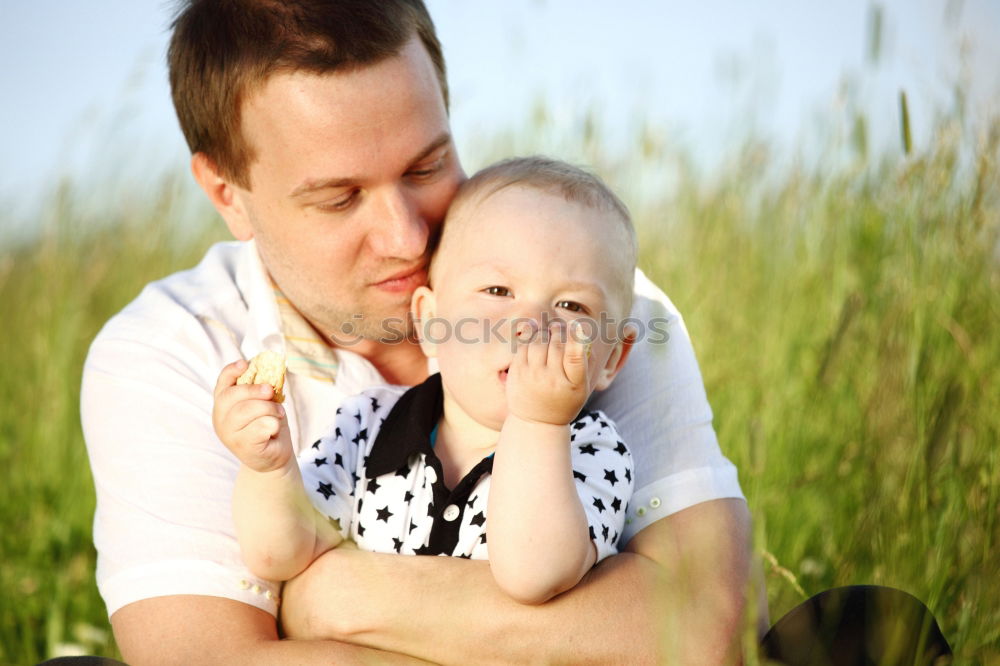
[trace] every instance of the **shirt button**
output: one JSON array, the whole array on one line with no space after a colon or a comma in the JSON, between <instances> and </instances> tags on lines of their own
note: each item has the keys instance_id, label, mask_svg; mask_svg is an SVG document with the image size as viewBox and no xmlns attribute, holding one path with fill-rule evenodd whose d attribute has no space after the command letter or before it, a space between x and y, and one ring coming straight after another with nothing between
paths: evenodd
<instances>
[{"instance_id":1,"label":"shirt button","mask_svg":"<svg viewBox=\"0 0 1000 666\"><path fill-rule=\"evenodd\" d=\"M445 508L442 516L445 520L450 522L455 520L460 514L460 510L458 506L454 504L452 504Z\"/></svg>"},{"instance_id":2,"label":"shirt button","mask_svg":"<svg viewBox=\"0 0 1000 666\"><path fill-rule=\"evenodd\" d=\"M651 508L655 509L660 507L661 506L661 502L660 498L656 497L655 497L650 500L649 505Z\"/></svg>"},{"instance_id":3,"label":"shirt button","mask_svg":"<svg viewBox=\"0 0 1000 666\"><path fill-rule=\"evenodd\" d=\"M646 512L646 508L641 506L637 508L636 512L639 517L644 516Z\"/></svg>"},{"instance_id":4,"label":"shirt button","mask_svg":"<svg viewBox=\"0 0 1000 666\"><path fill-rule=\"evenodd\" d=\"M432 484L436 483L437 477L436 473L434 469L428 466L425 473L425 477L428 482Z\"/></svg>"}]
</instances>

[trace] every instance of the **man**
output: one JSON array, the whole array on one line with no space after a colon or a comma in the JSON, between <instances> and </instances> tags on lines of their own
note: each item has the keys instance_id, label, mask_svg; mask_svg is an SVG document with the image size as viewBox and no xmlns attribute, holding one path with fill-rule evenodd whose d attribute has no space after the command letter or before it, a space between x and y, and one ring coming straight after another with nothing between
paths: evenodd
<instances>
[{"instance_id":1,"label":"man","mask_svg":"<svg viewBox=\"0 0 1000 666\"><path fill-rule=\"evenodd\" d=\"M81 412L98 495L95 540L99 553L98 580L122 654L129 663L408 662L410 657L439 662L722 663L733 659L743 624L749 555L749 516L732 466L719 452L693 351L679 316L659 290L637 274L636 317L667 321L668 341L637 340L630 362L610 391L590 403L618 420L636 455L636 490L619 554L601 563L576 588L539 607L520 606L498 591L486 564L456 559L383 555L338 548L325 555L283 589L252 577L241 562L228 505L238 464L212 434L210 417L214 382L223 364L269 348L289 357L286 411L293 442L309 447L330 420L329 409L346 396L380 382L413 385L432 370L416 344L398 335L413 290L425 281L427 258L450 200L464 177L450 134L444 64L432 24L420 0L341 1L197 0L186 5L176 23L169 56L174 103L193 154L193 175L240 243L216 245L197 268L153 284L106 326L93 345L85 370ZM296 640L277 641L278 594L284 633Z\"/></svg>"}]
</instances>

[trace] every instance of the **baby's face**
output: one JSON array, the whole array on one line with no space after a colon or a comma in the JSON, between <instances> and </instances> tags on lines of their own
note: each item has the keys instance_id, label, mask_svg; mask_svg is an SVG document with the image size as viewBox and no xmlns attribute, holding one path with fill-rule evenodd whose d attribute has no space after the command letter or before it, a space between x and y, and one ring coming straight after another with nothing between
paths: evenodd
<instances>
[{"instance_id":1,"label":"baby's face","mask_svg":"<svg viewBox=\"0 0 1000 666\"><path fill-rule=\"evenodd\" d=\"M446 393L480 424L499 430L506 416L505 383L513 352L512 331L520 321L532 320L540 326L556 321L584 320L584 330L593 341L589 363L592 377L598 377L615 348L617 327L628 314L625 310L623 280L630 286L632 266L624 266L628 254L623 245L628 242L619 220L608 220L609 214L530 187L511 186L468 206L445 224L456 225L442 243L432 271L434 318L419 322L426 352L437 357ZM606 322L603 332L596 329L601 322ZM593 388L604 388L599 380Z\"/></svg>"}]
</instances>

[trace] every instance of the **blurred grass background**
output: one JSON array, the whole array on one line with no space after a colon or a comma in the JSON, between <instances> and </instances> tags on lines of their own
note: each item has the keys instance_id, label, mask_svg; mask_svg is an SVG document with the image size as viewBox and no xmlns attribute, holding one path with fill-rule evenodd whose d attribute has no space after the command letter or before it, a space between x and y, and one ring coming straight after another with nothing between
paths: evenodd
<instances>
[{"instance_id":1,"label":"blurred grass background","mask_svg":"<svg viewBox=\"0 0 1000 666\"><path fill-rule=\"evenodd\" d=\"M930 147L920 154L868 157L862 126L855 123L845 146L824 165L808 168L773 160L765 146L749 140L718 173L700 174L650 128L642 128L626 151L610 154L593 119L586 116L566 138L630 203L640 231L642 268L670 295L684 315L699 357L723 450L736 464L755 519L756 547L767 582L772 621L810 594L841 584L879 584L901 588L924 600L936 614L961 663L1000 663L1000 449L1000 180L998 172L1000 122L989 123L972 140L959 119L943 117ZM91 213L93 193L63 182L35 222L39 235L1 241L0 302L3 316L0 388L0 514L4 528L0 534L0 663L26 664L73 651L117 655L94 579L95 554L89 538L95 499L78 417L79 382L87 346L105 321L138 294L144 283L196 263L210 242L224 237L223 226L204 205L192 205L187 175L164 179L149 192ZM466 165L471 169L502 155L541 151L562 155L542 105L525 131L483 140L481 154Z\"/></svg>"}]
</instances>

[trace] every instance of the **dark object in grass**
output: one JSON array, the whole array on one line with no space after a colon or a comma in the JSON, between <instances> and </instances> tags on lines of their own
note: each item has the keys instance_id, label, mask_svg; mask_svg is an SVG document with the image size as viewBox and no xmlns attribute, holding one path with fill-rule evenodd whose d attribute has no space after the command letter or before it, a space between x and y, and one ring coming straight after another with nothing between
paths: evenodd
<instances>
[{"instance_id":1,"label":"dark object in grass","mask_svg":"<svg viewBox=\"0 0 1000 666\"><path fill-rule=\"evenodd\" d=\"M914 596L896 589L876 586L852 586L830 589L814 596L785 615L768 631L762 642L762 657L789 666L935 666L950 663L952 652L930 610Z\"/></svg>"}]
</instances>

